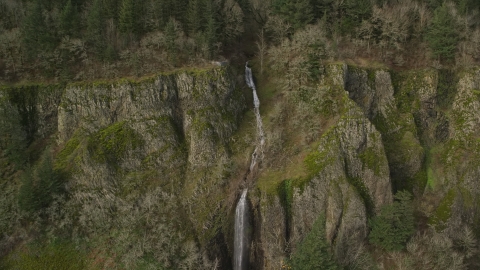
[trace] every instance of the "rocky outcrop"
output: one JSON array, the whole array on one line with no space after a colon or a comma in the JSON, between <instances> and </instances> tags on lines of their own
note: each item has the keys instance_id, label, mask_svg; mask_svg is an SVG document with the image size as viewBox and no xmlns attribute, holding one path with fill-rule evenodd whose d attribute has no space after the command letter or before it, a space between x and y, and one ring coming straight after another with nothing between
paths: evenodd
<instances>
[{"instance_id":1,"label":"rocky outcrop","mask_svg":"<svg viewBox=\"0 0 480 270\"><path fill-rule=\"evenodd\" d=\"M418 95L422 97L414 100L411 87L416 88L419 84L405 86L405 80L398 81L399 89L395 92L390 73L385 70L368 70L352 67L348 70L347 84L346 86L350 97L361 107L365 114L382 134L382 141L385 147L394 189L397 190L406 188L418 192L422 191L425 184L421 174L425 153L418 137L418 131L415 121L414 113L419 112L421 122L429 122L428 118L425 114L425 106L421 105L435 99L435 94L428 91L432 87L421 86Z\"/></svg>"},{"instance_id":2,"label":"rocky outcrop","mask_svg":"<svg viewBox=\"0 0 480 270\"><path fill-rule=\"evenodd\" d=\"M218 224L213 219L219 216L223 205L222 186L229 161L229 157L226 146L229 138L236 129L238 118L245 105L242 95L236 89L235 83L227 68L215 68L199 71L181 72L157 76L139 81L121 81L113 83L100 83L67 86L59 108L58 127L58 141L60 145L69 144L69 140L87 137L86 148L87 152L83 152L79 168L74 177L86 189L93 188L91 179L111 179L101 181L100 186L119 186L139 185L135 181L145 181L165 185L165 190L182 197L190 214L192 224L204 243L213 238L218 231ZM122 151L110 152L110 144L123 145Z\"/></svg>"},{"instance_id":3,"label":"rocky outcrop","mask_svg":"<svg viewBox=\"0 0 480 270\"><path fill-rule=\"evenodd\" d=\"M276 235L276 239L286 239L289 245L290 251L294 251L296 246L310 230L318 216L324 216L326 221L326 237L337 257L343 265L348 265L365 240L367 233L367 218L375 214L383 204L392 203L392 193L389 168L382 141L382 136L376 129L359 106L349 99L345 90L347 70L346 65L332 65L326 68L327 73L317 91L326 91L337 100L333 115L339 115L335 122L329 129L324 131L315 147L305 159L309 174L306 178L285 180L278 196L284 205L285 223L278 226L271 226L280 215L270 216L271 211L278 212L278 203L268 203L271 199L264 198L261 214L264 253L266 262L265 269L273 269L285 252L278 249L279 244L267 235ZM371 105L387 103L388 98L366 102ZM324 104L332 110L332 104Z\"/></svg>"},{"instance_id":4,"label":"rocky outcrop","mask_svg":"<svg viewBox=\"0 0 480 270\"><path fill-rule=\"evenodd\" d=\"M472 70L472 71L461 74L456 87L457 92L454 98L452 107L453 117L456 121L453 121L451 129L452 137L454 139L463 141L480 133L480 115L478 112L480 109L480 102L478 97L479 93L478 92L480 88L480 70Z\"/></svg>"},{"instance_id":5,"label":"rocky outcrop","mask_svg":"<svg viewBox=\"0 0 480 270\"><path fill-rule=\"evenodd\" d=\"M38 139L44 139L57 132L57 123L58 107L64 89L64 85L38 85L33 84L29 85L22 85L11 87L6 87L0 88L0 100L3 108L10 107L8 113L11 121L17 121L30 141Z\"/></svg>"},{"instance_id":6,"label":"rocky outcrop","mask_svg":"<svg viewBox=\"0 0 480 270\"><path fill-rule=\"evenodd\" d=\"M461 72L458 76L455 89L455 94L449 114L450 127L449 131L450 135L448 140L441 144L436 145L434 149L435 153L432 159L431 174L431 183L428 190L430 194L442 194L443 197L430 217L429 222L441 229L445 228L454 237L458 237L458 232L462 231L464 226L468 226L476 231L480 230L480 212L479 208L480 196L479 182L480 176L480 144L479 137L480 127L480 116L478 112L480 108L479 92L480 84L480 69L474 69Z\"/></svg>"},{"instance_id":7,"label":"rocky outcrop","mask_svg":"<svg viewBox=\"0 0 480 270\"><path fill-rule=\"evenodd\" d=\"M293 188L292 210L291 241L296 244L309 230L318 216L323 214L326 218L326 238L332 244L336 255L344 264L348 264L355 251L363 242L367 234L367 218L375 213L383 204L392 202L392 196L388 165L381 140L381 136L372 124L364 116L360 109L351 101L347 100L346 111L343 117L332 130L323 135L318 148L314 153L314 161L317 171L303 188Z\"/></svg>"},{"instance_id":8,"label":"rocky outcrop","mask_svg":"<svg viewBox=\"0 0 480 270\"><path fill-rule=\"evenodd\" d=\"M338 262L346 267L352 265L368 234L367 220L379 212L382 205L392 202L392 192L405 189L414 193L419 203L418 210L432 226L440 230L446 229L453 237L467 225L480 232L479 189L480 165L480 70L474 69L456 73L432 69L396 72L383 69L366 69L335 63L323 67L319 80L300 88L279 92L261 112L266 136L264 159L249 183L249 198L253 215L251 265L259 269L280 269L309 232L316 220L325 220L325 237ZM234 195L247 168L254 143L254 125L236 133L245 102L228 67L216 67L211 69L183 71L132 81L81 83L65 86L33 86L1 89L2 114L11 111L11 118L32 140L45 142L53 133L54 168L70 176L66 187L71 197L62 209L62 233L91 239L119 247L113 255L129 267L154 253L164 267L209 268L229 269L231 265ZM183 262L176 260L181 253ZM246 113L246 119L254 119Z\"/></svg>"},{"instance_id":9,"label":"rocky outcrop","mask_svg":"<svg viewBox=\"0 0 480 270\"><path fill-rule=\"evenodd\" d=\"M382 69L367 69L338 64L325 66L325 72L321 82L316 88L302 88L296 101L299 109L288 115L295 120L295 113L304 113L301 117L309 124L316 121L330 123L320 130L319 139L312 144L316 146L305 159L305 166L309 168L308 176L278 181L277 201L271 199L271 195L262 198L260 217L263 235L271 235L276 231L279 239L287 239L283 250L274 247L278 246L272 238L262 237L262 245L265 258L264 268L269 269L290 252L295 252L295 247L309 232L315 220L320 216L325 216L326 239L330 243L338 261L344 265L351 265L353 256L361 247L367 236L367 219L374 215L381 205L392 202L392 192L404 189L414 193L418 199L429 198L418 208L428 217L428 223L440 230L447 229L454 239L465 225L475 229L480 219L478 181L480 177L478 132L480 127L479 103L480 74L477 69L454 74L450 71L429 69L412 71L394 72ZM274 220L269 214L270 209L278 209L278 201L283 207L284 223L268 226ZM288 138L285 130L281 136ZM324 115L330 116L326 121Z\"/></svg>"}]
</instances>

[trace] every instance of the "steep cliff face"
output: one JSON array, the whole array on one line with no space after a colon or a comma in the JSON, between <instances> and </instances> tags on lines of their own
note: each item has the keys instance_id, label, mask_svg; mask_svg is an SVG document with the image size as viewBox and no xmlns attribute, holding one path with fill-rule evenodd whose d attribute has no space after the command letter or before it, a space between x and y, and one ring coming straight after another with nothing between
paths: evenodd
<instances>
[{"instance_id":1,"label":"steep cliff face","mask_svg":"<svg viewBox=\"0 0 480 270\"><path fill-rule=\"evenodd\" d=\"M402 93L395 95L390 72L383 70L368 70L355 68L351 67L348 71L347 83L346 87L349 92L349 96L360 106L368 118L382 134L382 141L385 147L392 179L392 184L396 190L406 188L420 190L422 191L425 183L418 183L421 173L422 166L425 155L417 135L418 132L415 123L415 119L411 110L397 107L396 96L406 95ZM403 101L405 106L411 106L410 102L417 105L421 100L411 98L411 100Z\"/></svg>"},{"instance_id":2,"label":"steep cliff face","mask_svg":"<svg viewBox=\"0 0 480 270\"><path fill-rule=\"evenodd\" d=\"M9 87L4 87L0 88L0 97L2 112L5 114L3 120L5 126L9 120L13 125L13 121L17 121L16 125L22 128L30 141L37 139L42 139L46 138L57 131L57 124L58 106L65 85L40 85L32 84L28 85Z\"/></svg>"},{"instance_id":3,"label":"steep cliff face","mask_svg":"<svg viewBox=\"0 0 480 270\"><path fill-rule=\"evenodd\" d=\"M303 100L297 100L297 108L294 113L300 114L306 105L313 108L309 113L316 121L329 123L320 132L318 139L313 143L303 163L296 166L306 166L306 174L292 179L286 179L278 184L277 193L278 199L272 199L269 194L262 196L260 216L262 229L262 238L265 257L264 265L266 269L275 269L282 261L277 259L285 256L285 252L293 249L309 231L319 216L324 216L326 224L326 240L331 244L335 254L342 264L350 264L354 255L362 245L367 235L367 218L372 216L384 204L392 202L392 193L389 168L382 141L382 136L366 116L363 110L349 98L345 88L348 73L346 65L336 64L328 67L320 85L311 89L313 95ZM285 217L284 224L278 224L278 217ZM279 211L279 202L283 203L283 212ZM283 214L270 215L271 212Z\"/></svg>"},{"instance_id":4,"label":"steep cliff face","mask_svg":"<svg viewBox=\"0 0 480 270\"><path fill-rule=\"evenodd\" d=\"M92 214L92 208L101 208L93 198L96 190L102 190L100 195L128 203L145 198L141 193L158 187L179 204L168 213L178 222L183 234L192 234L196 236L189 240L198 240L203 247L222 234L221 228L225 227L228 206L225 202L224 190L227 186L226 180L230 172L230 160L227 144L232 133L236 130L239 117L245 105L242 94L236 89L235 82L226 69L220 68L191 73L187 72L161 76L138 82L120 82L112 85L106 84L85 86L71 86L66 89L59 108L59 129L58 136L60 145L68 138L78 138L81 142L83 135L88 138L83 152L78 148L65 158L75 160L80 159L74 173L72 186L75 196L92 198L86 202L82 202L84 211L80 211L80 218L98 220ZM209 250L221 259L224 247Z\"/></svg>"},{"instance_id":5,"label":"steep cliff face","mask_svg":"<svg viewBox=\"0 0 480 270\"><path fill-rule=\"evenodd\" d=\"M35 139L53 134L58 149L54 163L54 168L68 176L67 188L70 200L60 202L61 210L55 222L63 225L50 228L54 233L70 235L73 239L93 241L92 248L102 248L109 242L116 246L115 250L104 250L102 256L120 256L118 261L127 267L137 267L142 264L160 267L191 268L193 264L208 268L211 262L216 260L217 265L229 265L228 254L225 249L227 241L222 239L229 208L224 195L231 169L231 162L227 143L235 130L245 105L243 94L236 88L236 82L229 68L211 68L155 76L137 81L122 80L117 82L82 83L69 85L52 95L33 89L31 95L55 98L53 105L43 99L35 99L18 102L18 111L27 110L24 114L33 119L27 123L25 130L31 129ZM10 89L5 94L22 96L21 89ZM155 259L149 259L154 254Z\"/></svg>"},{"instance_id":6,"label":"steep cliff face","mask_svg":"<svg viewBox=\"0 0 480 270\"><path fill-rule=\"evenodd\" d=\"M326 215L326 238L332 245L337 257L348 260L365 238L367 234L367 218L372 216L382 205L392 201L392 196L388 165L381 140L381 136L372 124L365 117L362 112L352 101L346 100L345 113L335 126L324 134L320 140L319 146L311 155L314 168L313 178L303 188L294 188L292 202L292 230L290 238L294 243L298 242L309 229L318 215Z\"/></svg>"},{"instance_id":7,"label":"steep cliff face","mask_svg":"<svg viewBox=\"0 0 480 270\"><path fill-rule=\"evenodd\" d=\"M478 234L480 230L479 224L480 218L480 192L479 188L480 170L480 145L479 141L480 121L478 110L480 106L478 95L478 90L480 86L480 72L478 68L458 73L455 79L455 88L454 97L450 104L452 108L448 111L449 135L445 142L435 145L431 150L432 156L427 193L432 194L444 194L435 211L430 217L429 222L440 228L447 228L453 236L466 225L471 226Z\"/></svg>"},{"instance_id":8,"label":"steep cliff face","mask_svg":"<svg viewBox=\"0 0 480 270\"><path fill-rule=\"evenodd\" d=\"M445 229L455 240L466 225L478 231L479 210L478 187L479 172L478 141L479 116L478 105L479 70L475 69L456 73L446 70L435 70L431 69L396 72L383 69L360 68L341 64L326 65L323 77L318 85L303 87L288 94L268 117L274 123L267 133L268 143L273 153L273 142L281 138L284 143L283 151L277 149L274 153L289 153L291 164L283 163L287 169L267 168L259 178L260 200L258 223L261 228L262 251L264 255L263 268L274 269L281 266L283 256L295 251L296 246L303 239L319 216L325 216L326 239L331 245L338 262L344 265L352 265L354 256L362 247L367 235L367 219L373 216L380 207L392 201L392 192L405 189L415 194L419 212L426 217L427 223L441 230ZM294 127L300 118L302 123L295 130L302 138L296 137L286 129L278 128L278 119ZM294 166L306 169L292 173ZM278 223L278 217L283 217L284 223ZM293 141L297 142L295 147L291 146ZM269 132L277 135L269 137Z\"/></svg>"},{"instance_id":9,"label":"steep cliff face","mask_svg":"<svg viewBox=\"0 0 480 270\"><path fill-rule=\"evenodd\" d=\"M170 73L137 80L46 86L3 87L0 93L1 150L2 182L5 192L1 229L10 236L21 223L21 215L15 215L4 209L15 209L20 182L8 182L15 177L16 168L8 160L20 160L26 156L36 167L43 158L41 152L52 153L54 169L66 177L65 185L68 196L56 198L42 214L52 221L46 230L49 235L60 235L82 244L86 250L95 250L94 259L101 261L110 258L123 267L211 268L230 269L233 238L233 210L240 185L249 185L249 201L252 217L251 267L258 269L279 269L290 254L294 253L317 220L325 220L325 238L340 265L353 265L368 236L368 219L376 215L382 206L392 202L395 191L406 189L415 195L420 221L446 231L455 238L456 232L468 225L480 233L480 193L478 182L480 178L480 98L480 69L457 72L431 69L395 72L384 69L369 69L334 63L322 67L319 80L296 89L277 90L261 109L266 138L262 160L255 175L243 183L255 142L255 129L253 113L242 114L247 103L230 70L223 67ZM25 149L12 156L11 148L23 145ZM0 251L10 243L3 238ZM266 90L260 81L259 94Z\"/></svg>"}]
</instances>

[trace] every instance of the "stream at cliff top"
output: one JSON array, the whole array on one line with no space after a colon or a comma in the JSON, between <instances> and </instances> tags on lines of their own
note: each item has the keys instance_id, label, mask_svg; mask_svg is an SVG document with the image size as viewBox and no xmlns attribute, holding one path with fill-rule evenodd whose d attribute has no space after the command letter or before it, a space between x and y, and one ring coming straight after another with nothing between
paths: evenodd
<instances>
[{"instance_id":1,"label":"stream at cliff top","mask_svg":"<svg viewBox=\"0 0 480 270\"><path fill-rule=\"evenodd\" d=\"M233 270L243 270L247 269L250 242L248 234L248 227L249 223L248 218L249 214L248 212L247 191L249 189L245 188L236 206L234 232L234 247ZM245 76L246 84L252 89L254 101L254 111L256 118L256 125L257 135L256 146L252 156L251 162L248 173L252 173L255 168L255 166L263 156L263 148L265 141L265 137L259 108L260 104L253 78L251 69L248 66L248 61L245 66Z\"/></svg>"}]
</instances>

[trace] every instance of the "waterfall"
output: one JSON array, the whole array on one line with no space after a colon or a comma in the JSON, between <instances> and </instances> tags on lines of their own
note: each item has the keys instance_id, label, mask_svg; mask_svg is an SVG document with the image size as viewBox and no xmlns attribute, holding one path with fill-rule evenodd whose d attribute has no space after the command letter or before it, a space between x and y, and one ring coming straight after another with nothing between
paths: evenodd
<instances>
[{"instance_id":1,"label":"waterfall","mask_svg":"<svg viewBox=\"0 0 480 270\"><path fill-rule=\"evenodd\" d=\"M255 85L254 83L251 69L248 66L248 61L245 67L245 79L248 86L252 89L254 101L254 113L256 118L257 136L257 142L256 147L252 155L252 158L250 166L250 172L254 169L258 159L263 155L263 147L265 142L265 138L262 121L261 119L259 107L260 107L260 102L257 94Z\"/></svg>"},{"instance_id":2,"label":"waterfall","mask_svg":"<svg viewBox=\"0 0 480 270\"><path fill-rule=\"evenodd\" d=\"M244 270L247 268L248 258L248 248L249 242L247 230L248 224L248 207L246 198L247 194L247 189L244 189L242 193L241 197L237 204L235 216L234 239L234 270Z\"/></svg>"},{"instance_id":3,"label":"waterfall","mask_svg":"<svg viewBox=\"0 0 480 270\"><path fill-rule=\"evenodd\" d=\"M233 270L243 270L247 269L250 241L248 231L248 214L247 193L247 189L244 189L236 207L235 217L234 238L234 255ZM251 70L248 66L248 61L245 66L245 76L246 84L252 89L254 102L254 112L256 117L257 139L256 146L252 156L249 173L252 173L258 160L262 158L263 154L263 148L265 141L265 137L259 109L260 103L256 90Z\"/></svg>"}]
</instances>

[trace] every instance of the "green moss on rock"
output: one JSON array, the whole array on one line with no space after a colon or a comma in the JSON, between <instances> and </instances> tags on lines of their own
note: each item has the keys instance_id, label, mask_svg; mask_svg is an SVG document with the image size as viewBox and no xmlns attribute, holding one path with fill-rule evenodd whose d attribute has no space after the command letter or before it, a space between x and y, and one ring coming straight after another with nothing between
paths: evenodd
<instances>
[{"instance_id":1,"label":"green moss on rock","mask_svg":"<svg viewBox=\"0 0 480 270\"><path fill-rule=\"evenodd\" d=\"M83 132L79 131L78 131L74 133L74 134L67 142L57 156L55 160L55 168L58 169L66 171L70 171L71 170L74 163L73 160L75 159L76 155L73 154L81 147L82 137L84 136Z\"/></svg>"},{"instance_id":2,"label":"green moss on rock","mask_svg":"<svg viewBox=\"0 0 480 270\"><path fill-rule=\"evenodd\" d=\"M128 126L127 122L123 121L111 125L91 135L88 141L88 148L92 159L100 163L106 162L112 165L116 165L125 155L128 150L134 150L144 145L144 141L132 128Z\"/></svg>"},{"instance_id":3,"label":"green moss on rock","mask_svg":"<svg viewBox=\"0 0 480 270\"><path fill-rule=\"evenodd\" d=\"M433 226L438 230L442 230L446 228L446 223L451 216L451 209L456 196L456 192L452 189L450 189L437 208L434 213L429 219L428 223Z\"/></svg>"},{"instance_id":4,"label":"green moss on rock","mask_svg":"<svg viewBox=\"0 0 480 270\"><path fill-rule=\"evenodd\" d=\"M380 169L381 165L378 161L378 155L375 151L375 148L371 147L368 147L358 155L363 164L373 171L375 175L379 175L380 173Z\"/></svg>"}]
</instances>

